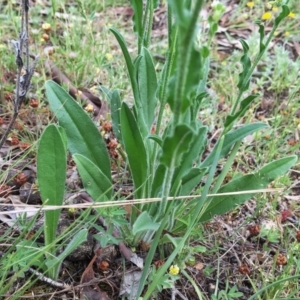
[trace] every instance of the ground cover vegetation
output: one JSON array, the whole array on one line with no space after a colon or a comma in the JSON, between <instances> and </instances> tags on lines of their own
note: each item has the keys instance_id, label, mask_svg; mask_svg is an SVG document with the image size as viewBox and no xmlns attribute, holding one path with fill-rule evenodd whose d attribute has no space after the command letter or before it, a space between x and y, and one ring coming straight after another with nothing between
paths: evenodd
<instances>
[{"instance_id":1,"label":"ground cover vegetation","mask_svg":"<svg viewBox=\"0 0 300 300\"><path fill-rule=\"evenodd\" d=\"M299 100L299 49L297 21L300 12L296 1L136 1L46 1L32 1L22 0L22 4L9 1L0 4L1 31L0 42L1 159L0 187L1 255L0 295L10 299L35 298L76 299L299 299L299 246L298 197Z\"/></svg>"}]
</instances>

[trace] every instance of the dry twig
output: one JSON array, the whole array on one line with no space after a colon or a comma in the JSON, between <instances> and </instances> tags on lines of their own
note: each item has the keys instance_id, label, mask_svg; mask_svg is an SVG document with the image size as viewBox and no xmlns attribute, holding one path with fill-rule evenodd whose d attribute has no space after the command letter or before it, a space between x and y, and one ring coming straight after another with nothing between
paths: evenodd
<instances>
[{"instance_id":1,"label":"dry twig","mask_svg":"<svg viewBox=\"0 0 300 300\"><path fill-rule=\"evenodd\" d=\"M31 80L38 60L38 56L33 56L34 60L31 66L30 65L29 60L31 56L29 52L29 42L28 44L29 37L28 33L29 15L29 0L22 0L21 28L21 32L18 40L12 40L12 44L14 48L16 64L18 69L17 76L16 88L14 102L14 112L11 120L6 130L1 139L0 144L0 149L1 149L6 140L7 137L12 128L15 121L18 116L20 107L23 102L30 87Z\"/></svg>"}]
</instances>

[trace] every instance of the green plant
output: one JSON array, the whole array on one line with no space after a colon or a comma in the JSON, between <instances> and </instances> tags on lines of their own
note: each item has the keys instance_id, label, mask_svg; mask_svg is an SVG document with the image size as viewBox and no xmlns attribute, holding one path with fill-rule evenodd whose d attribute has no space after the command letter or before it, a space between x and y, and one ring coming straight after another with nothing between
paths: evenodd
<instances>
[{"instance_id":1,"label":"green plant","mask_svg":"<svg viewBox=\"0 0 300 300\"><path fill-rule=\"evenodd\" d=\"M63 129L55 125L49 125L45 130L41 137L38 149L37 166L38 166L37 171L38 180L41 197L45 205L61 206L63 204L65 187L67 161L66 148L66 137ZM82 243L87 239L87 229L83 229L77 233L69 243L63 252L56 258L56 250L55 246L57 229L60 215L60 209L51 210L45 211L45 222L44 229L45 245L47 249L46 256L47 275L53 279L57 279L58 275L63 259Z\"/></svg>"},{"instance_id":2,"label":"green plant","mask_svg":"<svg viewBox=\"0 0 300 300\"><path fill-rule=\"evenodd\" d=\"M283 283L293 281L291 280L298 279L300 276L300 275L296 275L292 276L288 276L284 278L277 280L265 286L259 290L252 296L248 299L251 300L257 299L257 297L264 292L267 291L277 285L279 285Z\"/></svg>"},{"instance_id":3,"label":"green plant","mask_svg":"<svg viewBox=\"0 0 300 300\"><path fill-rule=\"evenodd\" d=\"M217 295L212 295L212 300L229 300L236 299L244 295L240 291L239 293L236 286L233 286L233 287L229 289L227 285L226 288L226 290L222 290L217 293Z\"/></svg>"},{"instance_id":4,"label":"green plant","mask_svg":"<svg viewBox=\"0 0 300 300\"><path fill-rule=\"evenodd\" d=\"M272 243L278 243L281 236L280 229L278 228L266 228L264 225L261 229L259 237L264 238L268 241Z\"/></svg>"},{"instance_id":5,"label":"green plant","mask_svg":"<svg viewBox=\"0 0 300 300\"><path fill-rule=\"evenodd\" d=\"M254 173L238 177L226 184L222 184L233 162L243 138L252 133L268 126L264 123L252 123L235 127L239 120L243 117L253 101L258 95L246 95L252 74L267 48L275 31L282 19L290 13L287 5L282 5L282 11L276 19L271 32L266 39L263 23L258 23L260 36L259 50L252 64L248 54L249 48L246 42L242 40L243 54L240 60L243 68L239 76L237 98L232 100L233 106L226 118L219 138L212 152L204 160L204 151L207 144L208 129L197 116L203 101L209 98L205 90L210 61L210 42L217 30L217 23L223 12L222 5L216 6L209 20L210 28L206 45L196 46L196 25L203 1L195 1L192 6L191 1L168 1L168 53L162 72L157 74L149 48L153 13L158 1L148 1L144 11L141 1L131 0L134 11L134 26L137 36L138 52L135 59L131 58L125 40L116 29L111 29L123 52L134 98L132 109L121 98L117 90L111 91L103 88L111 105L111 112L114 131L125 151L134 187L134 198L149 198L160 197L161 201L153 203L143 203L133 206L130 215L130 221L121 227L121 232L132 232L131 244L135 246L140 241L151 242L151 247L147 256L138 291L140 297L145 286L154 254L161 240L163 229L172 232L185 232L184 236L177 239L165 236L174 246L174 250L166 262L158 271L144 294L144 299L148 299L175 258L182 250L196 223L207 221L217 214L225 213L254 196L253 190L266 188L270 182L279 176L286 173L297 160L296 155L276 160L260 168ZM46 94L51 107L67 137L67 146L74 158L86 190L96 202L105 201L114 197L110 172L109 157L100 133L89 117L67 92L49 80L46 84ZM189 202L179 201L168 201L168 197L178 197L189 195L202 182L199 192L202 194ZM216 196L211 199L207 197L208 193L230 193L239 191L249 191L245 194L225 195ZM227 160L220 175L215 176L217 164L226 156ZM166 114L165 110L167 105L171 108L172 114L163 127L163 120ZM152 133L155 124L155 134Z\"/></svg>"}]
</instances>

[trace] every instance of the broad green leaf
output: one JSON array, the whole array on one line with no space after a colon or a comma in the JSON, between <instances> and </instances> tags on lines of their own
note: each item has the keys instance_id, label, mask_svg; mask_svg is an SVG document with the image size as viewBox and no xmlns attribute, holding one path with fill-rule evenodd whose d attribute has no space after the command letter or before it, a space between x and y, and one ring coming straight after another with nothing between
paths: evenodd
<instances>
[{"instance_id":1,"label":"broad green leaf","mask_svg":"<svg viewBox=\"0 0 300 300\"><path fill-rule=\"evenodd\" d=\"M234 115L228 115L225 120L224 125L226 128L231 126L232 124L233 126L234 121L243 116L248 109L250 105L255 98L259 96L259 94L255 94L247 97L241 101L239 109Z\"/></svg>"},{"instance_id":2,"label":"broad green leaf","mask_svg":"<svg viewBox=\"0 0 300 300\"><path fill-rule=\"evenodd\" d=\"M221 151L220 158L226 156L229 152L231 148L236 142L241 140L248 135L258 130L269 126L266 123L258 122L256 123L247 124L235 130L233 130L227 133L224 140L223 147ZM201 168L206 167L208 167L212 162L215 155L218 144L218 142L210 154L204 161L200 166Z\"/></svg>"},{"instance_id":3,"label":"broad green leaf","mask_svg":"<svg viewBox=\"0 0 300 300\"><path fill-rule=\"evenodd\" d=\"M41 197L44 204L58 206L62 205L64 199L65 183L66 179L67 159L66 150L64 142L58 126L51 124L45 130L41 137L38 149L37 160L37 175ZM60 213L61 210L53 210L49 211L45 211L45 241L46 245L52 244L56 236L56 232Z\"/></svg>"},{"instance_id":4,"label":"broad green leaf","mask_svg":"<svg viewBox=\"0 0 300 300\"><path fill-rule=\"evenodd\" d=\"M243 191L248 191L266 188L268 187L269 183L276 179L277 177L285 174L297 161L297 156L290 156L272 162L262 168L254 174L250 174L236 179L221 187L218 193L225 193ZM200 221L204 222L209 220L216 215L220 215L225 213L235 208L236 206L241 204L253 197L255 194L250 192L249 194L232 195L226 196L213 197L209 202L208 206L200 217Z\"/></svg>"},{"instance_id":5,"label":"broad green leaf","mask_svg":"<svg viewBox=\"0 0 300 300\"><path fill-rule=\"evenodd\" d=\"M295 156L290 156L280 159L279 159L268 164L261 168L258 172L259 176L260 176L265 180L269 181L273 181L273 180L287 172L297 161L297 156L293 155Z\"/></svg>"},{"instance_id":6,"label":"broad green leaf","mask_svg":"<svg viewBox=\"0 0 300 300\"><path fill-rule=\"evenodd\" d=\"M149 212L144 211L138 216L134 224L133 223L132 232L134 236L138 232L150 230L156 231L159 227L160 224L153 221L148 213Z\"/></svg>"},{"instance_id":7,"label":"broad green leaf","mask_svg":"<svg viewBox=\"0 0 300 300\"><path fill-rule=\"evenodd\" d=\"M93 199L96 202L111 200L112 194L112 185L109 179L105 175L92 161L85 157L79 154L75 154L73 157L76 164L83 183L85 189Z\"/></svg>"},{"instance_id":8,"label":"broad green leaf","mask_svg":"<svg viewBox=\"0 0 300 300\"><path fill-rule=\"evenodd\" d=\"M143 108L142 111L144 115L144 119L149 132L151 128L155 115L155 110L157 103L156 93L157 89L157 80L156 73L153 61L151 56L149 52L146 48L142 48L141 54L142 56L138 66L138 81L140 96L141 104Z\"/></svg>"},{"instance_id":9,"label":"broad green leaf","mask_svg":"<svg viewBox=\"0 0 300 300\"><path fill-rule=\"evenodd\" d=\"M135 95L135 102L132 109L133 109L134 115L136 118L142 137L144 137L148 136L149 132L148 126L147 123L148 110L147 108L145 112L145 100L144 98L142 102L140 88L138 81L138 78L140 66L140 64L142 61L143 56L139 55L134 61L134 76L136 79L138 89L137 91L138 95L139 96Z\"/></svg>"},{"instance_id":10,"label":"broad green leaf","mask_svg":"<svg viewBox=\"0 0 300 300\"><path fill-rule=\"evenodd\" d=\"M181 100L181 112L185 112L187 108L188 108L196 93L200 82L204 75L205 75L202 68L202 59L200 51L193 48L192 47L190 55L190 59L187 63L187 68L188 70L186 80L182 89L184 90L183 94L183 98ZM175 92L176 78L182 73L181 66L177 65L172 76L169 81L168 86L168 94L167 101L174 112L175 101L176 97Z\"/></svg>"},{"instance_id":11,"label":"broad green leaf","mask_svg":"<svg viewBox=\"0 0 300 300\"><path fill-rule=\"evenodd\" d=\"M64 89L53 81L47 81L45 85L47 98L49 102L51 110L53 111L58 120L60 125L65 129L67 137L69 150L73 155L78 153L88 158L100 168L107 178L111 179L110 165L110 161L106 147L102 137L99 131L91 119L87 114Z\"/></svg>"},{"instance_id":12,"label":"broad green leaf","mask_svg":"<svg viewBox=\"0 0 300 300\"><path fill-rule=\"evenodd\" d=\"M180 165L182 159L184 154L189 150L191 142L195 134L192 129L188 126L184 124L181 124L175 127L174 133L170 136L166 136L165 141L164 139L162 150L162 154L160 159L161 163L170 168L174 168Z\"/></svg>"},{"instance_id":13,"label":"broad green leaf","mask_svg":"<svg viewBox=\"0 0 300 300\"><path fill-rule=\"evenodd\" d=\"M121 108L121 129L124 145L128 159L129 164L136 192L136 197L143 197L142 189L137 190L146 182L147 178L147 154L139 128L133 115L126 103L123 102Z\"/></svg>"}]
</instances>

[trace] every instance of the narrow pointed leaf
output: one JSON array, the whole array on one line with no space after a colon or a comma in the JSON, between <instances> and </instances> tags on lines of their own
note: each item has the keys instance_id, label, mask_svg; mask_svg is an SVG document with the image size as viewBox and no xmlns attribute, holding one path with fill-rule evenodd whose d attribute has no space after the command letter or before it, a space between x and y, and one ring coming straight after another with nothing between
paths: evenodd
<instances>
[{"instance_id":1,"label":"narrow pointed leaf","mask_svg":"<svg viewBox=\"0 0 300 300\"><path fill-rule=\"evenodd\" d=\"M189 22L190 13L186 7L185 2L185 1L170 0L169 2L168 2L172 9L173 14L174 12L175 24L178 25L179 25L183 27L184 28L188 28Z\"/></svg>"},{"instance_id":2,"label":"narrow pointed leaf","mask_svg":"<svg viewBox=\"0 0 300 300\"><path fill-rule=\"evenodd\" d=\"M110 28L110 30L114 35L118 42L122 50L123 54L126 64L130 79L133 92L136 102L138 99L138 90L136 78L135 73L135 69L125 41L121 34L120 35L119 31L113 28Z\"/></svg>"},{"instance_id":3,"label":"narrow pointed leaf","mask_svg":"<svg viewBox=\"0 0 300 300\"><path fill-rule=\"evenodd\" d=\"M241 140L248 135L258 130L269 126L265 123L259 122L255 123L253 123L245 125L235 130L233 130L226 134L225 137L222 150L221 149L220 158L221 158L227 155L229 152L231 148L236 142ZM208 167L212 162L215 156L216 151L218 144L216 144L213 150L200 166L201 168L206 167Z\"/></svg>"},{"instance_id":4,"label":"narrow pointed leaf","mask_svg":"<svg viewBox=\"0 0 300 300\"><path fill-rule=\"evenodd\" d=\"M271 182L279 176L284 175L297 161L297 156L290 156L272 162L260 169L257 173L253 174L246 175L237 179L233 180L221 188L217 193L223 193L243 191L248 191L266 188L270 182ZM235 208L236 206L241 204L250 199L255 194L251 193L250 194L246 194L223 196L215 197L211 199L209 204L205 211L201 216L200 221L203 222L210 220L214 216L223 214Z\"/></svg>"},{"instance_id":5,"label":"narrow pointed leaf","mask_svg":"<svg viewBox=\"0 0 300 300\"><path fill-rule=\"evenodd\" d=\"M238 85L237 85L241 92L242 91L246 91L249 87L250 82L250 78L246 78L246 76L251 67L251 61L248 55L249 47L246 41L242 39L240 41L242 45L244 51L244 55L242 56L240 60L243 66L243 70L242 71L239 75L239 80Z\"/></svg>"},{"instance_id":6,"label":"narrow pointed leaf","mask_svg":"<svg viewBox=\"0 0 300 300\"><path fill-rule=\"evenodd\" d=\"M187 173L189 173L192 167L194 162L198 160L200 158L201 154L204 150L205 145L206 147L207 139L206 135L207 133L207 127L203 127L199 128L198 132L194 137L191 143L189 151L186 154L180 165L176 170L174 175L172 191L172 196L180 181Z\"/></svg>"},{"instance_id":7,"label":"narrow pointed leaf","mask_svg":"<svg viewBox=\"0 0 300 300\"><path fill-rule=\"evenodd\" d=\"M121 109L121 128L123 140L131 172L133 178L134 184L136 190L140 187L146 182L147 176L147 156L144 144L140 133L139 128L133 115L128 106L123 102ZM141 190L137 190L137 195L142 196Z\"/></svg>"},{"instance_id":8,"label":"narrow pointed leaf","mask_svg":"<svg viewBox=\"0 0 300 300\"><path fill-rule=\"evenodd\" d=\"M158 135L153 134L153 135L148 136L148 139L154 140L161 148L162 146L163 142L162 138Z\"/></svg>"},{"instance_id":9,"label":"narrow pointed leaf","mask_svg":"<svg viewBox=\"0 0 300 300\"><path fill-rule=\"evenodd\" d=\"M83 243L87 240L88 229L83 229L78 232L75 235L72 239L68 244L64 250L60 255L55 258L51 260L46 261L46 264L48 268L52 268L56 266L56 265L60 265L62 264L64 259L69 255L77 248ZM61 270L59 269L61 268L57 267L57 271Z\"/></svg>"},{"instance_id":10,"label":"narrow pointed leaf","mask_svg":"<svg viewBox=\"0 0 300 300\"><path fill-rule=\"evenodd\" d=\"M274 22L277 27L283 19L289 15L290 11L287 5L283 5L282 8L282 10L280 14L276 17L275 22Z\"/></svg>"},{"instance_id":11,"label":"narrow pointed leaf","mask_svg":"<svg viewBox=\"0 0 300 300\"><path fill-rule=\"evenodd\" d=\"M157 80L156 73L153 61L151 56L149 52L146 48L143 48L141 54L142 56L138 66L138 82L140 94L141 104L143 108L144 119L145 121L149 132L155 116L155 110L157 102L156 94L157 88Z\"/></svg>"},{"instance_id":12,"label":"narrow pointed leaf","mask_svg":"<svg viewBox=\"0 0 300 300\"><path fill-rule=\"evenodd\" d=\"M181 196L189 195L192 191L200 182L204 175L207 170L205 169L193 168L183 177L182 182L182 187L180 193Z\"/></svg>"},{"instance_id":13,"label":"narrow pointed leaf","mask_svg":"<svg viewBox=\"0 0 300 300\"><path fill-rule=\"evenodd\" d=\"M111 112L113 127L113 131L116 136L118 140L122 142L122 138L120 124L120 120L121 102L120 95L118 90L116 90L112 92L111 97Z\"/></svg>"},{"instance_id":14,"label":"narrow pointed leaf","mask_svg":"<svg viewBox=\"0 0 300 300\"><path fill-rule=\"evenodd\" d=\"M259 26L260 42L260 48L259 52L261 53L266 50L266 45L264 44L265 30L264 25L260 22L262 21L257 21L259 22L254 22Z\"/></svg>"},{"instance_id":15,"label":"narrow pointed leaf","mask_svg":"<svg viewBox=\"0 0 300 300\"><path fill-rule=\"evenodd\" d=\"M161 196L161 193L164 180L166 171L166 169L165 165L161 164L160 163L156 170L154 178L152 182L151 197L157 197Z\"/></svg>"},{"instance_id":16,"label":"narrow pointed leaf","mask_svg":"<svg viewBox=\"0 0 300 300\"><path fill-rule=\"evenodd\" d=\"M233 115L228 115L225 121L224 126L226 127L230 127L232 124L233 126L234 121L243 116L248 109L253 100L259 96L259 94L254 94L247 97L241 101L239 110Z\"/></svg>"},{"instance_id":17,"label":"narrow pointed leaf","mask_svg":"<svg viewBox=\"0 0 300 300\"><path fill-rule=\"evenodd\" d=\"M143 34L142 17L143 19L143 1L139 0L130 0L131 6L133 9L134 13L133 15L134 31L137 32L138 36L141 38Z\"/></svg>"}]
</instances>

